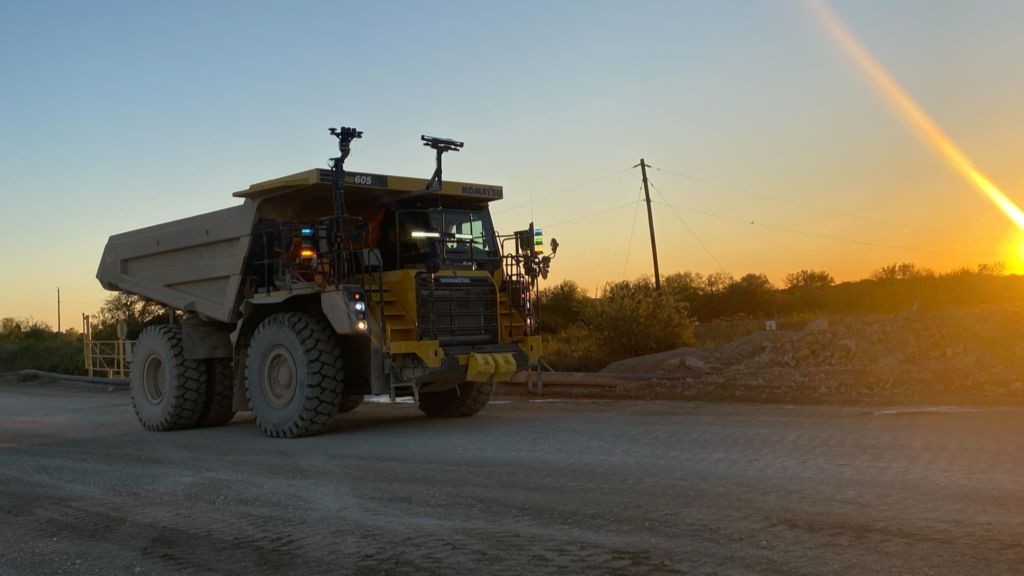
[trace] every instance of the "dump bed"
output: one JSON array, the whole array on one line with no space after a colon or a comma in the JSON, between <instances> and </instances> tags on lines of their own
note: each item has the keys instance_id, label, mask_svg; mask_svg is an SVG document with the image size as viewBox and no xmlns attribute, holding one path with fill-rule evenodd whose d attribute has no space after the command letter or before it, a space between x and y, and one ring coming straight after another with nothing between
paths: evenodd
<instances>
[{"instance_id":1,"label":"dump bed","mask_svg":"<svg viewBox=\"0 0 1024 576\"><path fill-rule=\"evenodd\" d=\"M236 320L240 285L243 279L243 270L256 214L256 202L248 200L241 205L111 236L106 244L96 277L106 289L133 293L174 308L198 313L212 320L227 322Z\"/></svg>"}]
</instances>

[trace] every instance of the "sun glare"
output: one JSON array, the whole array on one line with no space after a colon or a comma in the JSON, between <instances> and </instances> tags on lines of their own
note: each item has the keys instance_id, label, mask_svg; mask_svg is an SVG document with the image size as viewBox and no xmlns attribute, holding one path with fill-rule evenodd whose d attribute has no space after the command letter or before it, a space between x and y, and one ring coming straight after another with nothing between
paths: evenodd
<instances>
[{"instance_id":1,"label":"sun glare","mask_svg":"<svg viewBox=\"0 0 1024 576\"><path fill-rule=\"evenodd\" d=\"M914 127L923 140L949 165L969 181L972 185L992 202L1020 229L1024 230L1024 211L977 168L971 160L891 76L888 72L868 51L823 0L807 0L808 4L832 37L875 85L893 109ZM1022 268L1021 241L1017 241L1008 265L1008 270L1013 267Z\"/></svg>"},{"instance_id":2,"label":"sun glare","mask_svg":"<svg viewBox=\"0 0 1024 576\"><path fill-rule=\"evenodd\" d=\"M1024 232L1020 232L1013 243L1013 247L1008 251L1013 255L1006 263L1006 273L1011 274L1024 274Z\"/></svg>"}]
</instances>

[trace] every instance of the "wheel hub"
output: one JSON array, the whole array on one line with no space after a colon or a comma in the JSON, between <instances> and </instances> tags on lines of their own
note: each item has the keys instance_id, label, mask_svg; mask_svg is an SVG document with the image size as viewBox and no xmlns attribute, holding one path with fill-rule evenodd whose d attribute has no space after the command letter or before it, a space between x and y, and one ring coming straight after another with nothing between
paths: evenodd
<instances>
[{"instance_id":1,"label":"wheel hub","mask_svg":"<svg viewBox=\"0 0 1024 576\"><path fill-rule=\"evenodd\" d=\"M158 355L151 355L146 361L144 365L143 376L143 386L146 397L148 401L154 404L159 404L163 399L166 393L166 376L163 361Z\"/></svg>"},{"instance_id":2,"label":"wheel hub","mask_svg":"<svg viewBox=\"0 0 1024 576\"><path fill-rule=\"evenodd\" d=\"M266 355L263 365L262 389L267 400L274 408L283 408L289 405L296 393L297 381L297 372L294 359L288 349L282 346L275 346Z\"/></svg>"}]
</instances>

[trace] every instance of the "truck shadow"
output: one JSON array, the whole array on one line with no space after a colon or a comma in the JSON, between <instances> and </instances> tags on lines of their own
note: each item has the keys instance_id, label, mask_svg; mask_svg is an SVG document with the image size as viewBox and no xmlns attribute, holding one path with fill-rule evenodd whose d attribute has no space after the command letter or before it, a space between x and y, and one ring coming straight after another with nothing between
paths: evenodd
<instances>
[{"instance_id":1,"label":"truck shadow","mask_svg":"<svg viewBox=\"0 0 1024 576\"><path fill-rule=\"evenodd\" d=\"M487 419L482 417L443 419L430 418L420 412L413 406L389 406L383 409L363 406L347 413L338 415L324 431L318 436L351 433L375 430L385 430L390 431L406 429L431 430L441 427L462 426L471 422L482 423ZM260 433L251 412L241 412L226 426L238 430L249 429L256 434Z\"/></svg>"},{"instance_id":2,"label":"truck shadow","mask_svg":"<svg viewBox=\"0 0 1024 576\"><path fill-rule=\"evenodd\" d=\"M413 407L405 410L388 410L387 412L361 408L337 416L323 433L326 434L348 433L360 431L379 429L386 429L390 430L405 428L420 427L430 419Z\"/></svg>"}]
</instances>

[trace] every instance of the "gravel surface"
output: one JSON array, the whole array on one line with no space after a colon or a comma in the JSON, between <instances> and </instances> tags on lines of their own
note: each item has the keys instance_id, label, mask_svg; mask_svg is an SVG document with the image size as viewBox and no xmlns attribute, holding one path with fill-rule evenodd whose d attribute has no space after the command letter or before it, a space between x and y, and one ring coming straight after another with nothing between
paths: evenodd
<instances>
[{"instance_id":1,"label":"gravel surface","mask_svg":"<svg viewBox=\"0 0 1024 576\"><path fill-rule=\"evenodd\" d=\"M969 574L1020 574L1024 563L1024 409L873 408L601 401L499 401L474 418L443 421L426 419L413 406L369 403L339 419L328 434L296 441L263 438L245 413L225 428L148 434L136 423L126 392L98 387L7 382L0 385L0 574Z\"/></svg>"}]
</instances>

